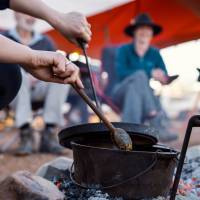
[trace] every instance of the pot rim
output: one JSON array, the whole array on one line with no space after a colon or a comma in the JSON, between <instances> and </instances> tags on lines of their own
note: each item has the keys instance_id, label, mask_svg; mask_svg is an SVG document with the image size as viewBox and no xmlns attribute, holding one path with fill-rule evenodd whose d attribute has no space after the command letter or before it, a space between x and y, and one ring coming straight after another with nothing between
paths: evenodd
<instances>
[{"instance_id":1,"label":"pot rim","mask_svg":"<svg viewBox=\"0 0 200 200\"><path fill-rule=\"evenodd\" d=\"M104 147L98 147L89 145L81 144L78 143L74 141L71 141L71 145L72 147L74 146L78 146L84 148L95 149L99 150L112 151L114 153L126 153L131 154L140 153L138 154L142 153L154 155L156 154L157 156L169 158L174 157L174 158L176 157L177 158L179 154L179 152L174 149L170 148L165 149L168 150L172 150L168 152L154 151L156 152L154 152L138 150L139 151L128 151L117 149L112 149ZM158 146L154 148L159 148ZM165 147L163 144L162 147ZM152 147L154 147L153 145Z\"/></svg>"}]
</instances>

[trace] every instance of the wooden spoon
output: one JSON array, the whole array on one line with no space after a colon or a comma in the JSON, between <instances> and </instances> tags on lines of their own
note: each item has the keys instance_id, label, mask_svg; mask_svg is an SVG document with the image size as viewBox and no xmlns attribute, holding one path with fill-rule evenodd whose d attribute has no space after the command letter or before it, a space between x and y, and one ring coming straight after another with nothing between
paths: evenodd
<instances>
[{"instance_id":1,"label":"wooden spoon","mask_svg":"<svg viewBox=\"0 0 200 200\"><path fill-rule=\"evenodd\" d=\"M92 101L87 95L84 90L79 88L74 84L72 86L76 91L82 98L90 107L102 121L110 131L111 137L111 138L116 146L122 150L131 151L132 149L132 141L128 133L124 130L120 128L115 128L113 125L103 114L95 105Z\"/></svg>"}]
</instances>

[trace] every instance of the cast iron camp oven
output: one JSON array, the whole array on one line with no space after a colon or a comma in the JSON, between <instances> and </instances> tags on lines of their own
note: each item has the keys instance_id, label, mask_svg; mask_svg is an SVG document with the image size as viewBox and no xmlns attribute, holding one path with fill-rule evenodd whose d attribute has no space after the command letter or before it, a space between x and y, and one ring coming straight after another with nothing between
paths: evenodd
<instances>
[{"instance_id":1,"label":"cast iron camp oven","mask_svg":"<svg viewBox=\"0 0 200 200\"><path fill-rule=\"evenodd\" d=\"M114 123L114 126L118 128L122 128L129 133L132 139L134 150L130 152L119 150L113 144L110 138L108 131L102 123L97 123L95 124L90 124L80 125L68 128L60 132L59 137L60 143L64 146L73 149L74 163L74 171L72 175L73 181L78 185L85 188L91 188L95 186L104 191L116 197L122 197L125 199L136 199L168 195L177 161L178 152L162 145L156 145L157 141L157 132L155 129L145 126L126 123Z\"/></svg>"},{"instance_id":2,"label":"cast iron camp oven","mask_svg":"<svg viewBox=\"0 0 200 200\"><path fill-rule=\"evenodd\" d=\"M117 127L122 128L129 133L133 142L134 151L125 151L117 149L112 143L107 130L104 125L100 123L80 125L64 129L59 134L59 142L65 147L72 148L74 157L74 171L70 173L72 181L77 185L84 188L98 188L108 193L112 196L119 197L129 200L147 198L170 195L170 200L175 200L176 195L187 150L193 126L194 127L200 127L200 115L197 115L190 118L187 128L183 144L180 155L176 150L165 146L157 144L157 131L150 127L125 123L112 123ZM178 162L178 165L173 183L173 176ZM170 190L172 182L173 184L171 191Z\"/></svg>"}]
</instances>

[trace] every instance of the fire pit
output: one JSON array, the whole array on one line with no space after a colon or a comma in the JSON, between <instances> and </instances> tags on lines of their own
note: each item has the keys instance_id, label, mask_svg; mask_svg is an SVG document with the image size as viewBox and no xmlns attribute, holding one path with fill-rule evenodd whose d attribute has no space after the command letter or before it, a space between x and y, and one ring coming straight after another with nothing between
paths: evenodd
<instances>
[{"instance_id":1,"label":"fire pit","mask_svg":"<svg viewBox=\"0 0 200 200\"><path fill-rule=\"evenodd\" d=\"M196 115L191 117L188 123L183 144L180 155L180 158L177 159L179 153L173 149L160 145L156 145L157 139L153 135L157 132L153 129L148 127L138 125L119 123L115 123L115 127L119 127L122 128L129 133L133 141L134 150L129 152L116 149L113 146L106 138L108 136L107 131L102 123L96 124L92 124L73 127L63 130L59 135L60 143L64 146L69 147L73 146L74 156L74 175L71 170L71 179L74 184L83 188L92 188L95 183L95 188L99 188L106 191L110 194L122 195L123 198L128 199L152 198L157 194L166 196L170 187L177 160L178 164L172 189L169 192L170 200L175 200L177 193L183 167L193 127L200 127L200 115ZM149 162L151 158L151 163Z\"/></svg>"},{"instance_id":2,"label":"fire pit","mask_svg":"<svg viewBox=\"0 0 200 200\"><path fill-rule=\"evenodd\" d=\"M59 135L60 143L64 146L73 149L74 159L74 171L71 176L73 182L81 187L91 189L96 187L112 196L118 197L122 197L125 199L135 199L150 198L160 196L168 196L173 177L175 166L176 168L178 152L162 145L156 145L157 141L157 133L155 129L144 126L122 123L113 123L117 127L122 128L129 133L132 139L134 150L130 152L119 150L114 147L109 137L107 130L103 124L99 123L93 124L81 125L64 129Z\"/></svg>"}]
</instances>

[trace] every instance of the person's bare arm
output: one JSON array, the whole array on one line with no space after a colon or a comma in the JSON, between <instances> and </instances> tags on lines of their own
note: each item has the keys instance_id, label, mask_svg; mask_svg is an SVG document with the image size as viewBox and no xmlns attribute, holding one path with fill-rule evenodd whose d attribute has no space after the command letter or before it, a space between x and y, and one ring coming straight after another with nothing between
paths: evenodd
<instances>
[{"instance_id":1,"label":"person's bare arm","mask_svg":"<svg viewBox=\"0 0 200 200\"><path fill-rule=\"evenodd\" d=\"M57 11L49 7L41 0L10 0L10 8L13 10L27 14L32 16L38 18L48 21L50 20L49 18L55 14L57 17Z\"/></svg>"},{"instance_id":2,"label":"person's bare arm","mask_svg":"<svg viewBox=\"0 0 200 200\"><path fill-rule=\"evenodd\" d=\"M75 83L78 87L83 88L82 82L79 77L79 68L71 62L66 67L66 64L68 61L65 56L61 54L56 52L42 51L33 50L28 47L15 42L1 35L0 36L0 62L7 63L16 63L21 65L27 71L37 78L44 81L49 82L54 82L64 84L71 83Z\"/></svg>"},{"instance_id":3,"label":"person's bare arm","mask_svg":"<svg viewBox=\"0 0 200 200\"><path fill-rule=\"evenodd\" d=\"M86 19L83 15L77 12L73 12L65 14L57 11L55 9L51 8L45 4L42 0L10 0L10 8L16 11L31 15L38 18L42 19L46 21L50 24L62 34L70 41L76 44L77 44L77 39L82 39L87 43L90 41L91 37L91 33L90 28L91 28Z\"/></svg>"},{"instance_id":4,"label":"person's bare arm","mask_svg":"<svg viewBox=\"0 0 200 200\"><path fill-rule=\"evenodd\" d=\"M27 65L25 64L31 63L32 55L32 50L28 47L15 42L1 35L0 36L0 61L4 63L17 63L23 65Z\"/></svg>"}]
</instances>

